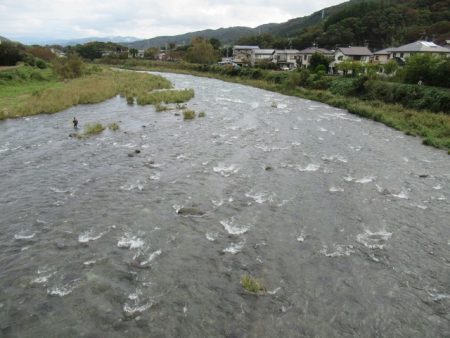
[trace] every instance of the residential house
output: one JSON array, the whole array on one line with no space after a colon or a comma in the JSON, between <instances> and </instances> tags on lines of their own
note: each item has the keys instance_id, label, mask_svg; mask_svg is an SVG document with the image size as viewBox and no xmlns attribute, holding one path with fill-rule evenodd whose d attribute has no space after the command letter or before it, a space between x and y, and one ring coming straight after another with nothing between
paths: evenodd
<instances>
[{"instance_id":1,"label":"residential house","mask_svg":"<svg viewBox=\"0 0 450 338\"><path fill-rule=\"evenodd\" d=\"M297 65L300 64L300 55L298 50L294 49L286 49L282 50L275 50L274 57L273 59L276 64L282 68L287 66L290 70L291 69L297 68Z\"/></svg>"},{"instance_id":2,"label":"residential house","mask_svg":"<svg viewBox=\"0 0 450 338\"><path fill-rule=\"evenodd\" d=\"M410 56L416 54L423 54L423 53L435 55L444 55L450 58L450 49L440 46L432 42L426 41L418 41L408 44L395 48L390 48L390 58L399 58L403 61Z\"/></svg>"},{"instance_id":3,"label":"residential house","mask_svg":"<svg viewBox=\"0 0 450 338\"><path fill-rule=\"evenodd\" d=\"M273 59L275 51L274 49L261 49L257 48L259 49L254 49L252 50L251 59L251 65L253 66L258 63L265 62L263 61L269 62L273 62Z\"/></svg>"},{"instance_id":4,"label":"residential house","mask_svg":"<svg viewBox=\"0 0 450 338\"><path fill-rule=\"evenodd\" d=\"M250 64L252 58L253 50L259 49L259 46L234 45L233 50L233 62L239 65L248 64Z\"/></svg>"},{"instance_id":5,"label":"residential house","mask_svg":"<svg viewBox=\"0 0 450 338\"><path fill-rule=\"evenodd\" d=\"M392 60L391 56L391 52L392 48L389 48L381 50L373 53L373 61L380 64L385 64L391 60Z\"/></svg>"},{"instance_id":6,"label":"residential house","mask_svg":"<svg viewBox=\"0 0 450 338\"><path fill-rule=\"evenodd\" d=\"M143 49L139 49L137 54L136 56L140 58L144 58L145 52L145 50Z\"/></svg>"},{"instance_id":7,"label":"residential house","mask_svg":"<svg viewBox=\"0 0 450 338\"><path fill-rule=\"evenodd\" d=\"M311 47L301 50L299 53L299 65L303 68L308 68L310 64L311 57L316 53L318 53L322 54L327 57L332 58L333 58L333 51L328 50L323 48L319 48L314 46L315 47Z\"/></svg>"},{"instance_id":8,"label":"residential house","mask_svg":"<svg viewBox=\"0 0 450 338\"><path fill-rule=\"evenodd\" d=\"M368 63L372 60L373 56L372 52L366 47L356 46L358 47L354 47L348 46L350 47L338 47L334 53L334 59L329 65L331 73L336 73L336 65L344 61L358 61L364 63Z\"/></svg>"}]
</instances>

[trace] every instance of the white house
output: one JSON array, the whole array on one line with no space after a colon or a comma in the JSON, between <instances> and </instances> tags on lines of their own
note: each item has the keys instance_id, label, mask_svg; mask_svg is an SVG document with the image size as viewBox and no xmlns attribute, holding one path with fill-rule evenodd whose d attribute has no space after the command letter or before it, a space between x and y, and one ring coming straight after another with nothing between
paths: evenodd
<instances>
[{"instance_id":1,"label":"white house","mask_svg":"<svg viewBox=\"0 0 450 338\"><path fill-rule=\"evenodd\" d=\"M316 53L318 53L322 54L327 57L332 58L333 58L333 51L328 50L323 48L314 47L310 47L305 49L304 49L299 52L299 66L300 64L302 68L308 68L310 64L311 57Z\"/></svg>"},{"instance_id":2,"label":"white house","mask_svg":"<svg viewBox=\"0 0 450 338\"><path fill-rule=\"evenodd\" d=\"M394 58L391 57L391 52L392 48L385 48L387 49L380 50L376 52L373 53L373 61L380 64L385 64Z\"/></svg>"},{"instance_id":3,"label":"white house","mask_svg":"<svg viewBox=\"0 0 450 338\"><path fill-rule=\"evenodd\" d=\"M335 73L337 64L338 64L344 61L358 61L364 63L368 63L372 60L373 56L372 52L366 47L356 46L358 47L353 47L338 47L334 53L334 59L329 65L331 73Z\"/></svg>"},{"instance_id":4,"label":"white house","mask_svg":"<svg viewBox=\"0 0 450 338\"><path fill-rule=\"evenodd\" d=\"M274 57L273 59L276 64L281 67L287 67L290 69L298 68L296 67L299 63L300 55L298 50L294 49L286 49L282 50L275 50Z\"/></svg>"},{"instance_id":5,"label":"white house","mask_svg":"<svg viewBox=\"0 0 450 338\"><path fill-rule=\"evenodd\" d=\"M432 42L424 41L417 41L415 42L398 47L394 48L390 48L390 58L399 58L405 61L405 59L412 55L417 54L423 54L442 55L450 57L450 49L438 45Z\"/></svg>"},{"instance_id":6,"label":"white house","mask_svg":"<svg viewBox=\"0 0 450 338\"><path fill-rule=\"evenodd\" d=\"M252 55L254 50L259 49L259 46L258 46L237 45L233 46L233 62L240 65L246 64L250 64L252 59Z\"/></svg>"}]
</instances>

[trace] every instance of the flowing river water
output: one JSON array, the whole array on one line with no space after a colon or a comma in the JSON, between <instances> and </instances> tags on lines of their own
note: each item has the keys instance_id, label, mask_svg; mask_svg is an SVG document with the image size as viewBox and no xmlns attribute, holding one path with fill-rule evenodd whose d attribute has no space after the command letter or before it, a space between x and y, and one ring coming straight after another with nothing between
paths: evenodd
<instances>
[{"instance_id":1,"label":"flowing river water","mask_svg":"<svg viewBox=\"0 0 450 338\"><path fill-rule=\"evenodd\" d=\"M164 74L178 88L193 88L196 94L187 107L206 113L206 117L185 121L173 111L156 113L152 106L129 106L120 96L99 104L74 107L60 113L0 122L0 337L433 337L450 336L450 158L445 152L421 145L420 140L330 106L249 87L185 75ZM119 123L120 129L82 140L70 138L72 117L77 116L82 128L87 122ZM247 293L240 284L240 277L247 274L262 280L268 292L258 295Z\"/></svg>"}]
</instances>

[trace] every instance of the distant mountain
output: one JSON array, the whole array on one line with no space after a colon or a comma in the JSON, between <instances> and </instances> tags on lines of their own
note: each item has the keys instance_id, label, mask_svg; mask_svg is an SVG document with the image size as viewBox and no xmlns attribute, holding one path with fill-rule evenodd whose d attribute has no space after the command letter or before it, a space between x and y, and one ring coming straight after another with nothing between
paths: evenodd
<instances>
[{"instance_id":1,"label":"distant mountain","mask_svg":"<svg viewBox=\"0 0 450 338\"><path fill-rule=\"evenodd\" d=\"M310 15L292 19L286 22L278 24L270 23L253 28L247 27L235 27L205 30L172 36L162 36L123 44L131 48L145 49L151 47L160 47L173 42L178 45L189 44L193 37L215 38L220 40L223 45L242 44L252 44L265 45L259 41L265 39L264 33L270 33L274 40L266 39L265 44L275 48L283 48L292 47L300 50L316 43L320 46L333 49L339 46L355 45L360 46L367 45L374 50L412 42L418 40L431 40L441 44L450 39L450 0L349 0L338 5L325 8Z\"/></svg>"},{"instance_id":2,"label":"distant mountain","mask_svg":"<svg viewBox=\"0 0 450 338\"><path fill-rule=\"evenodd\" d=\"M174 43L178 45L189 44L192 38L200 36L209 39L214 38L218 39L225 45L234 43L241 38L246 36L264 33L270 33L275 36L288 37L299 33L300 30L317 24L324 20L331 15L335 14L346 3L335 6L329 7L304 17L295 18L284 23L277 24L275 23L264 24L254 28L238 26L237 27L221 28L214 30L211 29L193 32L172 36L160 36L144 40L141 40L130 43L121 43L131 48L144 49L152 47L160 47L170 43Z\"/></svg>"},{"instance_id":3,"label":"distant mountain","mask_svg":"<svg viewBox=\"0 0 450 338\"><path fill-rule=\"evenodd\" d=\"M100 42L126 43L130 43L139 40L138 38L134 37L133 37L112 36L108 37L91 37L78 39L66 40L58 40L51 44L58 44L64 46L70 46L79 44L83 44L95 41Z\"/></svg>"},{"instance_id":4,"label":"distant mountain","mask_svg":"<svg viewBox=\"0 0 450 338\"><path fill-rule=\"evenodd\" d=\"M0 41L10 41L10 40L2 36L0 36Z\"/></svg>"}]
</instances>

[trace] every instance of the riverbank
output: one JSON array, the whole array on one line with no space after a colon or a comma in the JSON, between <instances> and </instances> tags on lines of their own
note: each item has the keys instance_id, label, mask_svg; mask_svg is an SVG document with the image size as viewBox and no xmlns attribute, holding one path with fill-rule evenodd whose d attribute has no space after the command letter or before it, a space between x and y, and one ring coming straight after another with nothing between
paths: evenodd
<instances>
[{"instance_id":1,"label":"riverbank","mask_svg":"<svg viewBox=\"0 0 450 338\"><path fill-rule=\"evenodd\" d=\"M44 113L54 113L79 104L99 103L119 94L134 102L135 98L140 103L140 98L145 98L150 91L158 89L172 89L172 84L161 76L131 72L120 72L98 67L84 76L69 80L62 81L49 69L41 70L24 66L16 69L0 72L0 119L23 117ZM174 95L180 94L173 91L170 91Z\"/></svg>"},{"instance_id":2,"label":"riverbank","mask_svg":"<svg viewBox=\"0 0 450 338\"><path fill-rule=\"evenodd\" d=\"M255 79L250 77L259 77L261 70L257 69L249 73L249 77L237 76L231 76L208 71L208 66L203 67L197 65L154 62L144 61L140 63L133 59L133 63L124 63L115 66L133 70L169 72L214 78L229 82L238 83L284 94L321 102L340 108L348 110L350 113L374 120L412 136L418 136L423 138L423 144L447 150L450 155L450 115L440 112L435 112L408 108L398 104L385 103L380 100L361 99L357 97L337 94L330 90L318 89L312 89L296 85L299 80L294 78L300 73L284 72L273 72L269 75L270 81L261 78ZM323 81L327 81L324 76Z\"/></svg>"}]
</instances>

